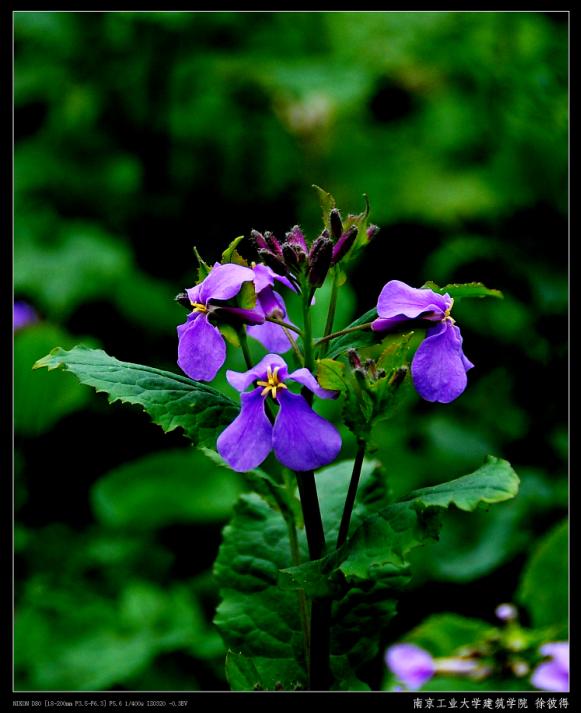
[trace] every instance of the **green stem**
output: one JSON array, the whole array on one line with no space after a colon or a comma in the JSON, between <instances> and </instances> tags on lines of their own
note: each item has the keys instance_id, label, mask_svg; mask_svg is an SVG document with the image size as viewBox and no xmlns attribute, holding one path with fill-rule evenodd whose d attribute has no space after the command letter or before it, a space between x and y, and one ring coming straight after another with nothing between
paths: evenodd
<instances>
[{"instance_id":1,"label":"green stem","mask_svg":"<svg viewBox=\"0 0 581 713\"><path fill-rule=\"evenodd\" d=\"M328 337L332 332L336 310L338 293L339 269L336 267L333 268L333 279L330 300L324 332L324 337ZM320 356L324 357L328 348L328 343L323 343L324 345Z\"/></svg>"},{"instance_id":2,"label":"green stem","mask_svg":"<svg viewBox=\"0 0 581 713\"><path fill-rule=\"evenodd\" d=\"M312 330L311 314L310 307L310 299L311 295L307 294L303 301L304 335L303 333L304 361L305 367L312 372L314 369Z\"/></svg>"},{"instance_id":3,"label":"green stem","mask_svg":"<svg viewBox=\"0 0 581 713\"><path fill-rule=\"evenodd\" d=\"M315 343L318 346L331 340L343 335L362 330L370 328L373 322L368 322L357 326L344 329L334 333L329 334L323 337L316 340Z\"/></svg>"},{"instance_id":4,"label":"green stem","mask_svg":"<svg viewBox=\"0 0 581 713\"><path fill-rule=\"evenodd\" d=\"M353 467L352 474L344 507L339 530L336 547L338 549L344 544L347 539L353 509L356 497L357 490L360 478L362 466L364 458L366 445L364 441L358 441L358 448Z\"/></svg>"},{"instance_id":5,"label":"green stem","mask_svg":"<svg viewBox=\"0 0 581 713\"><path fill-rule=\"evenodd\" d=\"M247 368L250 369L254 366L252 360L249 349L248 344L245 328L238 329L238 335L243 354Z\"/></svg>"},{"instance_id":6,"label":"green stem","mask_svg":"<svg viewBox=\"0 0 581 713\"><path fill-rule=\"evenodd\" d=\"M265 321L268 321L279 325L284 328L295 332L300 336L302 336L302 331L298 328L291 324L278 319L274 317L265 317Z\"/></svg>"}]
</instances>

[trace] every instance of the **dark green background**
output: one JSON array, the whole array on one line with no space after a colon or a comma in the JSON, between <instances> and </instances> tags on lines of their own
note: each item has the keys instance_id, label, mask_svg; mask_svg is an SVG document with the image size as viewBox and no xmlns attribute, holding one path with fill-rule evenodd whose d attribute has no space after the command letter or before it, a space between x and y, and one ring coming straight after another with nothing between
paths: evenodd
<instances>
[{"instance_id":1,"label":"dark green background","mask_svg":"<svg viewBox=\"0 0 581 713\"><path fill-rule=\"evenodd\" d=\"M523 481L518 499L487 512L449 517L441 543L415 556L417 579L384 639L389 644L433 612L452 611L493 621L494 606L512 598L526 558L567 509L567 216L568 192L567 13L404 13L122 13L16 12L15 25L15 296L34 304L42 321L15 334L16 688L185 690L225 688L222 643L210 623L217 597L210 569L240 484L237 475L217 468L174 433L164 436L140 411L108 403L66 374L30 371L33 362L54 347L86 342L122 359L177 371L175 328L186 316L172 297L195 282L194 243L209 262L218 258L228 241L255 228L281 235L298 221L312 238L322 226L313 182L333 193L343 212L360 212L367 192L380 232L352 272L351 288L343 288L338 319L343 325L374 304L385 282L398 278L414 285L478 280L505 293L505 300L464 301L453 308L467 355L475 364L464 396L447 406L417 401L407 412L378 428L374 439L396 495L472 471L488 452L510 460ZM365 675L376 688L384 672L380 656ZM348 457L354 446L346 434L343 453Z\"/></svg>"}]
</instances>

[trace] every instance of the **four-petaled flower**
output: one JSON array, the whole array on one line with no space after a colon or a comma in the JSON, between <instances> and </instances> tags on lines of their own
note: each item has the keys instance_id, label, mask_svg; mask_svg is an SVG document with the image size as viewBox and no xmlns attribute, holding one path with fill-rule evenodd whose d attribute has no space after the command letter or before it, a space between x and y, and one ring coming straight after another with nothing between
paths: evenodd
<instances>
[{"instance_id":1,"label":"four-petaled flower","mask_svg":"<svg viewBox=\"0 0 581 713\"><path fill-rule=\"evenodd\" d=\"M569 642L551 642L541 646L540 653L544 656L550 657L550 660L540 663L531 676L531 682L537 689L549 691L565 692L569 691Z\"/></svg>"},{"instance_id":2,"label":"four-petaled flower","mask_svg":"<svg viewBox=\"0 0 581 713\"><path fill-rule=\"evenodd\" d=\"M209 322L208 316L216 310L248 322L256 324L264 321L264 313L228 306L224 303L237 295L244 282L253 281L255 276L252 269L235 264L220 264L216 263L207 277L199 284L186 290L193 310L188 316L186 323L178 326L178 365L193 380L211 381L224 363L226 355L226 347L224 339L218 328Z\"/></svg>"},{"instance_id":3,"label":"four-petaled flower","mask_svg":"<svg viewBox=\"0 0 581 713\"><path fill-rule=\"evenodd\" d=\"M226 374L229 384L241 392L241 411L237 418L222 432L217 441L217 451L234 470L244 472L259 466L273 449L276 458L284 465L295 471L311 471L328 464L335 459L341 449L341 438L335 426L317 414L302 395L292 393L288 387L288 381L295 381L308 389L321 398L335 398L339 392L323 389L308 369L301 368L289 374L287 366L283 358L275 354L268 354L254 367L243 373L228 370ZM270 397L280 407L272 424L266 412L266 400ZM254 382L254 389L249 392L244 391Z\"/></svg>"},{"instance_id":4,"label":"four-petaled flower","mask_svg":"<svg viewBox=\"0 0 581 713\"><path fill-rule=\"evenodd\" d=\"M435 663L431 655L423 649L415 645L406 643L390 646L385 655L385 660L388 667L408 690L414 690L418 689L434 675L436 671Z\"/></svg>"},{"instance_id":5,"label":"four-petaled flower","mask_svg":"<svg viewBox=\"0 0 581 713\"><path fill-rule=\"evenodd\" d=\"M411 372L414 385L421 397L430 402L449 403L458 397L464 390L467 384L466 372L474 366L464 355L462 349L462 337L459 329L450 315L454 300L447 294L442 295L426 288L413 288L398 280L392 280L383 287L378 299L377 311L379 316L372 324L372 330L383 331L413 319L420 319L435 323L426 331L426 337L417 350L412 361Z\"/></svg>"}]
</instances>

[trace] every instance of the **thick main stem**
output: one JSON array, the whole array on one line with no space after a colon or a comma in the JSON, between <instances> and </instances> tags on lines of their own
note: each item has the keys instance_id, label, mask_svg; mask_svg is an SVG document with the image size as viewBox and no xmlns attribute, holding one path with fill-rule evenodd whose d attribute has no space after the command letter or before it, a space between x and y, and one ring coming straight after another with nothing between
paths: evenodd
<instances>
[{"instance_id":1,"label":"thick main stem","mask_svg":"<svg viewBox=\"0 0 581 713\"><path fill-rule=\"evenodd\" d=\"M365 452L365 441L358 441L358 449L354 463L352 474L344 507L339 530L336 547L338 549L344 544L347 538L353 509L361 473Z\"/></svg>"}]
</instances>

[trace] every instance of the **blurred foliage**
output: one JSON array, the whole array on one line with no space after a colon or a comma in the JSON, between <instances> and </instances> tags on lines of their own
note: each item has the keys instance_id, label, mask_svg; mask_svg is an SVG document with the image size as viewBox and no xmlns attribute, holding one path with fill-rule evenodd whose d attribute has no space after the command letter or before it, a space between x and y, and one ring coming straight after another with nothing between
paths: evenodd
<instances>
[{"instance_id":1,"label":"blurred foliage","mask_svg":"<svg viewBox=\"0 0 581 713\"><path fill-rule=\"evenodd\" d=\"M568 189L567 14L534 12L272 13L218 12L18 12L14 13L15 188L14 295L34 305L43 320L15 334L16 689L224 689L223 647L210 623L216 601L215 584L208 573L239 486L238 477L195 453L175 434L160 435L137 410L110 407L69 375L30 371L31 364L55 346L98 345L117 358L177 372L175 326L185 319L172 297L195 280L194 242L208 263L218 258L231 240L253 228L281 233L298 221L312 237L321 227L313 182L332 192L343 211L360 212L363 191L370 195L372 221L382 228L353 268L351 287L342 287L336 325L339 329L373 306L383 284L393 277L414 284L480 281L503 292L506 299L460 302L453 308L473 368L465 395L447 407L416 401L397 417L374 427L375 457L382 462L395 498L477 468L486 452L509 459L521 478L521 493L514 501L473 516L468 529L462 512L455 514L440 543L414 551L415 583L384 637L388 642L442 610L485 621L497 603L513 595L530 546L567 513L567 219ZM530 601L536 568L530 564L521 593L531 613L543 607ZM315 331L323 329L328 291L317 294ZM380 686L384 665L379 661L366 672L372 688ZM354 451L353 437L345 430L342 458ZM321 414L335 416L338 403L323 403ZM222 373L213 385L233 396ZM232 369L243 364L231 346ZM550 547L564 549L563 534ZM255 356L264 351L251 339Z\"/></svg>"}]
</instances>

